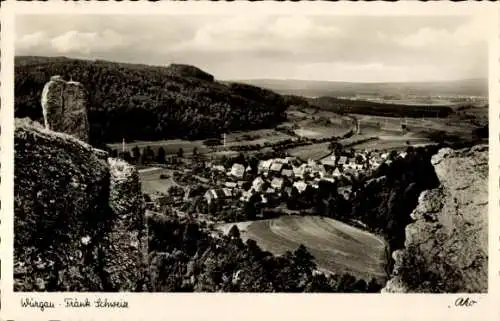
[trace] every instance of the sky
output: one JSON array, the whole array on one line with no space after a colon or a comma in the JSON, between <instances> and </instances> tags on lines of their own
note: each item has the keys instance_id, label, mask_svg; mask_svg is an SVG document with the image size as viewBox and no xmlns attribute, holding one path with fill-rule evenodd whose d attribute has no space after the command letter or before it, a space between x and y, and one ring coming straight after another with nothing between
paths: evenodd
<instances>
[{"instance_id":1,"label":"sky","mask_svg":"<svg viewBox=\"0 0 500 321\"><path fill-rule=\"evenodd\" d=\"M290 79L359 82L392 82L453 80L471 78L488 78L487 31L483 21L475 16L334 16L330 15L312 16L302 15L286 16L253 14L244 16L225 15L72 15L26 15L16 17L16 55L66 56L75 58L96 59L157 65L180 63L194 65L212 74L220 80L267 79Z\"/></svg>"}]
</instances>

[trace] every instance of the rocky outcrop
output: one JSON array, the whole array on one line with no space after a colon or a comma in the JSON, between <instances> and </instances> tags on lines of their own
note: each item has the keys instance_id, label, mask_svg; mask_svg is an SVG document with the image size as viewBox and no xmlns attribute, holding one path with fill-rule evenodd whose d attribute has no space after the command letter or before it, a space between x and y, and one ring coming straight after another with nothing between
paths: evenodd
<instances>
[{"instance_id":1,"label":"rocky outcrop","mask_svg":"<svg viewBox=\"0 0 500 321\"><path fill-rule=\"evenodd\" d=\"M45 126L48 129L59 132L63 132L74 136L83 141L88 142L89 137L89 126L87 114L87 94L82 85L78 82L71 81L67 82L63 80L60 76L53 76L49 82L43 87L41 103L42 104Z\"/></svg>"},{"instance_id":2,"label":"rocky outcrop","mask_svg":"<svg viewBox=\"0 0 500 321\"><path fill-rule=\"evenodd\" d=\"M98 150L76 138L64 133L51 131L36 123L24 119L16 121L15 137L14 196L14 282L16 291L134 291L142 286L143 278L142 274L145 249L145 239L144 207L136 169L122 161L108 158L106 152Z\"/></svg>"},{"instance_id":3,"label":"rocky outcrop","mask_svg":"<svg viewBox=\"0 0 500 321\"><path fill-rule=\"evenodd\" d=\"M144 285L144 268L145 258L144 254L147 253L147 234L145 228L145 204L142 195L137 168L122 160L116 159L109 159L110 179L110 187L109 204L112 211L116 215L117 219L110 232L109 239L111 245L110 254L105 259L105 270L111 276L110 280L112 287L121 290L125 290ZM138 267L135 269L122 269L125 267Z\"/></svg>"},{"instance_id":4,"label":"rocky outcrop","mask_svg":"<svg viewBox=\"0 0 500 321\"><path fill-rule=\"evenodd\" d=\"M420 195L418 204L412 214L413 222L406 227L405 247L393 253L394 265L393 276L382 292L461 292L474 293L487 291L488 277L488 146L479 145L469 149L455 150L444 148L432 157L432 163L441 184L438 188L425 191Z\"/></svg>"}]
</instances>

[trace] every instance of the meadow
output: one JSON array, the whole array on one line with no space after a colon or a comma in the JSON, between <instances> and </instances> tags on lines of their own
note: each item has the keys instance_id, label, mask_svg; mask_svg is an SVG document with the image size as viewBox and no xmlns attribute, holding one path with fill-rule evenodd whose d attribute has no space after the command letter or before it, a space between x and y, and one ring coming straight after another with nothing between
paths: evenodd
<instances>
[{"instance_id":1,"label":"meadow","mask_svg":"<svg viewBox=\"0 0 500 321\"><path fill-rule=\"evenodd\" d=\"M324 142L326 143L321 143L303 146L292 148L287 150L290 155L305 160L311 159L318 160L325 157L331 153L329 149L330 142Z\"/></svg>"},{"instance_id":2,"label":"meadow","mask_svg":"<svg viewBox=\"0 0 500 321\"><path fill-rule=\"evenodd\" d=\"M147 168L139 170L139 176L141 184L142 192L148 194L156 194L154 193L168 194L168 191L171 186L175 186L177 185L173 180L171 176L173 172L172 170L161 168ZM160 178L160 175L164 175L168 178L162 179Z\"/></svg>"}]
</instances>

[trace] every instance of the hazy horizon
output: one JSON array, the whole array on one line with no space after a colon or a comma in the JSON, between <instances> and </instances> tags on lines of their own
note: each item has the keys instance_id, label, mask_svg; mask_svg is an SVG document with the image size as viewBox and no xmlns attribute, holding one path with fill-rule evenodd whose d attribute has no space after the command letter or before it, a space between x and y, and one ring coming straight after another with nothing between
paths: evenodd
<instances>
[{"instance_id":1,"label":"hazy horizon","mask_svg":"<svg viewBox=\"0 0 500 321\"><path fill-rule=\"evenodd\" d=\"M212 15L131 16L115 15L23 15L16 18L16 55L47 56L62 56L81 59L99 59L117 62L163 66L173 63L193 65L211 74L220 81L255 80L325 81L353 83L443 82L473 79L488 79L487 31L480 18L471 16L384 16L295 16L261 15L246 16Z\"/></svg>"}]
</instances>

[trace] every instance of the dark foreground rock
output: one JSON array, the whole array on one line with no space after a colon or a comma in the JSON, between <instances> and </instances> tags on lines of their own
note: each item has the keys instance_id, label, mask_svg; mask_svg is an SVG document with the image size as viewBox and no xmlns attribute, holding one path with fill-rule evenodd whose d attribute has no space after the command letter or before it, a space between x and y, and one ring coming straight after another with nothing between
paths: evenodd
<instances>
[{"instance_id":1,"label":"dark foreground rock","mask_svg":"<svg viewBox=\"0 0 500 321\"><path fill-rule=\"evenodd\" d=\"M414 221L406 227L406 239L404 249L393 252L395 263L393 276L382 292L466 292L470 293L487 292L488 276L488 146L480 146L456 151L446 148L440 150L432 159L435 171L441 183L440 187L423 192L420 196L418 205L411 215Z\"/></svg>"},{"instance_id":2,"label":"dark foreground rock","mask_svg":"<svg viewBox=\"0 0 500 321\"><path fill-rule=\"evenodd\" d=\"M129 165L106 157L105 152L96 150L80 140L69 135L48 130L36 123L24 119L16 121L15 137L14 202L14 288L18 291L133 291L142 287L143 254L146 250L142 239L145 232L143 204L136 170Z\"/></svg>"}]
</instances>

